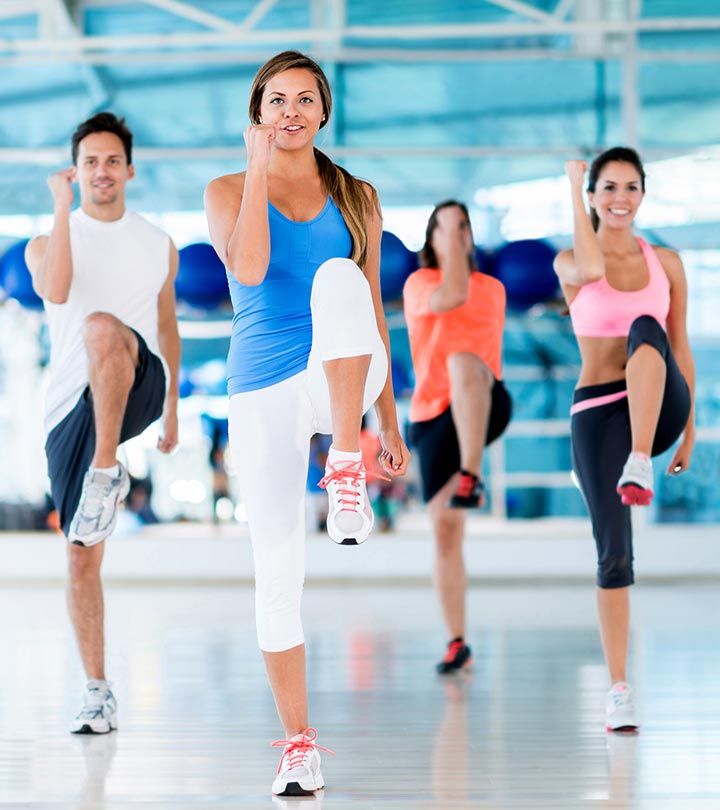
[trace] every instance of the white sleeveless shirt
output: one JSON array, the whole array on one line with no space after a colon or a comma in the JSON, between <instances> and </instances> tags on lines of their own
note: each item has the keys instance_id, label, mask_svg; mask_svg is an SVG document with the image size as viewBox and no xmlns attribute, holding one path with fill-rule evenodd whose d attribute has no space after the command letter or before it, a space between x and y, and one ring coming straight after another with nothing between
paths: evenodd
<instances>
[{"instance_id":1,"label":"white sleeveless shirt","mask_svg":"<svg viewBox=\"0 0 720 810\"><path fill-rule=\"evenodd\" d=\"M167 364L160 355L158 343L158 296L168 276L170 243L168 235L136 213L127 210L118 221L105 222L92 218L79 207L70 215L70 234L73 274L68 300L62 304L45 303L50 341L50 378L46 401L45 429L48 434L75 406L88 383L88 360L83 341L84 320L90 313L99 312L110 313L143 336L150 350L162 359L168 381Z\"/></svg>"}]
</instances>

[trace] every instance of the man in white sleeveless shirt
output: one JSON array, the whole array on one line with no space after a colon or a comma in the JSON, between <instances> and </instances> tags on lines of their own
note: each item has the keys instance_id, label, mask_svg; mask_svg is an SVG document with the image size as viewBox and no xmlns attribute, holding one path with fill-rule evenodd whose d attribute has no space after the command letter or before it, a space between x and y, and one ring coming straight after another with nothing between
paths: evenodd
<instances>
[{"instance_id":1,"label":"man in white sleeveless shirt","mask_svg":"<svg viewBox=\"0 0 720 810\"><path fill-rule=\"evenodd\" d=\"M73 733L106 733L117 727L116 703L104 670L104 607L100 572L105 540L114 530L118 505L129 492L128 472L116 457L118 445L135 436L162 415L164 425L158 449L168 454L177 444L178 371L180 348L175 309L174 283L178 262L178 252L167 234L125 207L125 185L133 178L132 135L123 122L110 113L99 113L79 126L72 137L73 167L51 176L48 181L54 204L54 225L51 233L31 240L25 253L36 291L44 300L51 343L50 378L46 408L46 450L52 495L69 543L69 609L88 682L84 706L70 727ZM81 207L72 210L74 181L79 185Z\"/></svg>"}]
</instances>

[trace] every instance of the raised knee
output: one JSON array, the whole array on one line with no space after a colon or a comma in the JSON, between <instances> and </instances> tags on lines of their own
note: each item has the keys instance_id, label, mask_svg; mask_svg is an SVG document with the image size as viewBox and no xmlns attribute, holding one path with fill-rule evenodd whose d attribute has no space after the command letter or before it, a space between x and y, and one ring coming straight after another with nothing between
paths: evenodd
<instances>
[{"instance_id":1,"label":"raised knee","mask_svg":"<svg viewBox=\"0 0 720 810\"><path fill-rule=\"evenodd\" d=\"M454 386L478 386L488 390L494 382L494 375L488 365L478 356L468 352L462 352L449 355L448 365Z\"/></svg>"},{"instance_id":2,"label":"raised knee","mask_svg":"<svg viewBox=\"0 0 720 810\"><path fill-rule=\"evenodd\" d=\"M331 289L334 296L340 295L353 296L360 286L367 287L367 279L357 264L348 258L334 257L323 262L316 272L314 280L315 294L320 290Z\"/></svg>"},{"instance_id":3,"label":"raised knee","mask_svg":"<svg viewBox=\"0 0 720 810\"><path fill-rule=\"evenodd\" d=\"M87 316L84 321L83 328L84 343L88 349L100 350L114 348L121 339L120 328L120 323L116 318L108 313L102 312L94 312Z\"/></svg>"},{"instance_id":4,"label":"raised knee","mask_svg":"<svg viewBox=\"0 0 720 810\"><path fill-rule=\"evenodd\" d=\"M647 315L642 315L635 319L631 325L628 336L628 349L630 354L642 345L646 344L653 347L665 356L666 351L668 344L666 332L661 325L653 316Z\"/></svg>"}]
</instances>

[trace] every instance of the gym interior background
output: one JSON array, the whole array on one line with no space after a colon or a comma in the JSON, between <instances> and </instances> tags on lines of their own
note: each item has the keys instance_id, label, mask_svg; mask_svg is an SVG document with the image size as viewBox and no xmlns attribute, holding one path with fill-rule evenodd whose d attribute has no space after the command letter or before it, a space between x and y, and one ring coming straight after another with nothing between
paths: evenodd
<instances>
[{"instance_id":1,"label":"gym interior background","mask_svg":"<svg viewBox=\"0 0 720 810\"><path fill-rule=\"evenodd\" d=\"M123 449L135 484L105 566L109 583L249 583L253 572L242 503L228 453L224 368L232 318L224 270L209 245L201 195L209 178L243 168L248 90L257 66L277 51L293 47L317 57L330 77L336 106L318 145L349 170L376 185L383 208L382 284L393 349L393 374L401 415L406 417L413 376L400 298L404 280L414 268L432 205L451 196L469 205L480 266L506 285L509 305L503 371L515 404L513 426L485 457L490 503L470 522L467 556L473 582L583 582L591 590L594 550L582 500L570 474L569 405L579 368L578 351L552 268L553 254L570 243L572 222L564 160L593 157L601 148L621 144L636 146L647 164L647 195L636 224L648 241L680 250L689 280L689 332L697 366L697 442L692 469L676 479L662 475L666 458L655 460L658 490L653 506L637 519L642 548L638 565L650 581L719 577L720 457L720 8L716 0L318 0L1 0L0 9L0 548L4 550L0 580L59 584L64 576L63 545L54 532L43 451L42 406L49 351L41 303L33 293L23 258L24 242L51 226L51 200L45 176L70 164L69 138L78 121L106 108L125 118L135 137L136 179L130 183L128 205L168 230L181 251L177 289L182 347L180 450L168 459L155 452L156 428ZM377 495L390 534L348 561L317 532L308 543L308 580L429 583L433 545L412 469L406 482ZM308 520L311 531L321 526L320 442L308 483Z\"/></svg>"},{"instance_id":2,"label":"gym interior background","mask_svg":"<svg viewBox=\"0 0 720 810\"><path fill-rule=\"evenodd\" d=\"M0 9L0 165L0 249L3 253L0 367L2 461L0 527L25 529L32 510L43 503L46 487L39 424L48 353L41 304L32 292L23 259L24 240L50 227L46 174L69 163L68 139L77 122L103 108L125 116L135 135L137 176L129 187L129 204L169 230L182 253L177 287L183 343L182 449L168 460L151 453L152 435L127 450L133 476L152 482L151 511L161 520L209 520L213 514L211 450L224 447L227 405L223 378L231 315L223 268L209 246L201 196L207 179L242 167L247 92L256 66L278 47L298 47L319 56L335 87L335 106L330 126L321 133L320 147L378 188L384 211L382 283L392 335L394 383L403 409L414 384L400 301L403 280L413 270L431 205L451 196L469 204L481 268L504 281L510 302L503 369L516 405L514 427L487 459L491 493L487 510L500 519L585 515L582 500L569 474L568 406L578 369L578 354L551 265L554 252L570 243L571 213L562 162L569 157L591 158L603 145L638 145L648 169L648 193L637 224L650 241L681 250L690 281L689 326L698 368L697 407L699 438L693 470L676 479L661 478L651 520L661 522L712 522L720 518L720 499L715 482L720 471L719 427L717 226L720 167L720 73L717 63L720 23L710 16L714 2L591 0L518 4L480 0L439 6L431 2L209 2L193 5L92 0L72 3L7 0ZM243 518L231 477L219 519ZM413 509L416 491L412 477L402 498Z\"/></svg>"}]
</instances>

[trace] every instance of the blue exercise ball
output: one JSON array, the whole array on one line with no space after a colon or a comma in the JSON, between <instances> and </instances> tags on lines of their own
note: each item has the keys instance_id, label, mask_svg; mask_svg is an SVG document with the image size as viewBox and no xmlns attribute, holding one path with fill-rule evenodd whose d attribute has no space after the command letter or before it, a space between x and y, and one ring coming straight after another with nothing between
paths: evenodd
<instances>
[{"instance_id":1,"label":"blue exercise ball","mask_svg":"<svg viewBox=\"0 0 720 810\"><path fill-rule=\"evenodd\" d=\"M494 255L494 275L502 282L506 289L508 306L515 309L524 310L554 297L558 290L558 280L553 268L553 261L557 251L549 244L541 240L521 240L503 245Z\"/></svg>"},{"instance_id":2,"label":"blue exercise ball","mask_svg":"<svg viewBox=\"0 0 720 810\"><path fill-rule=\"evenodd\" d=\"M33 289L31 275L27 267L24 256L25 250L29 240L25 239L12 246L5 252L0 260L0 283L4 289L6 296L16 300L25 308L33 310L42 310L43 306L42 300Z\"/></svg>"},{"instance_id":3,"label":"blue exercise ball","mask_svg":"<svg viewBox=\"0 0 720 810\"><path fill-rule=\"evenodd\" d=\"M417 255L408 249L398 237L388 231L383 231L381 245L381 264L380 268L381 290L383 300L391 300L401 298L404 284L408 276L417 269L418 265Z\"/></svg>"},{"instance_id":4,"label":"blue exercise ball","mask_svg":"<svg viewBox=\"0 0 720 810\"><path fill-rule=\"evenodd\" d=\"M391 362L391 374L395 396L406 396L413 392L413 373L411 368L408 368L407 364L398 358L393 358Z\"/></svg>"},{"instance_id":5,"label":"blue exercise ball","mask_svg":"<svg viewBox=\"0 0 720 810\"><path fill-rule=\"evenodd\" d=\"M177 298L195 308L210 309L218 307L228 300L229 293L225 268L212 246L206 243L194 243L179 250L179 266L175 284Z\"/></svg>"},{"instance_id":6,"label":"blue exercise ball","mask_svg":"<svg viewBox=\"0 0 720 810\"><path fill-rule=\"evenodd\" d=\"M493 276L495 275L495 271L493 259L493 255L484 248L476 244L475 249L475 257L477 268L483 273Z\"/></svg>"},{"instance_id":7,"label":"blue exercise ball","mask_svg":"<svg viewBox=\"0 0 720 810\"><path fill-rule=\"evenodd\" d=\"M195 385L187 369L181 366L179 370L178 382L179 394L180 399L184 399L195 393Z\"/></svg>"}]
</instances>

